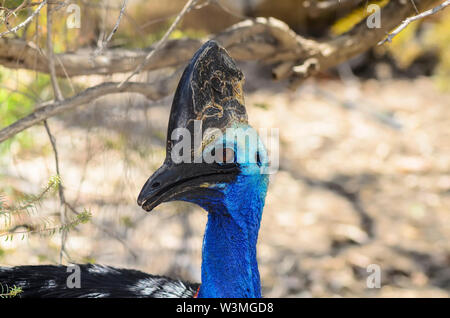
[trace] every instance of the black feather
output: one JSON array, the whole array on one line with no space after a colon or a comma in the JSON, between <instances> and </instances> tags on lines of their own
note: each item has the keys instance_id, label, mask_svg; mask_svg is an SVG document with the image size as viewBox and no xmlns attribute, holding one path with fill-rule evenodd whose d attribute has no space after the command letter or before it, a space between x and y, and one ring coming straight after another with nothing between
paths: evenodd
<instances>
[{"instance_id":1,"label":"black feather","mask_svg":"<svg viewBox=\"0 0 450 318\"><path fill-rule=\"evenodd\" d=\"M32 266L0 267L0 284L5 287L19 286L23 291L16 297L67 298L165 298L169 297L184 298L193 298L199 286L198 284L187 283L162 276L157 276L134 270L115 268L101 265L85 264L80 266L80 288L68 288L67 280L73 272L67 270L67 266L44 265Z\"/></svg>"}]
</instances>

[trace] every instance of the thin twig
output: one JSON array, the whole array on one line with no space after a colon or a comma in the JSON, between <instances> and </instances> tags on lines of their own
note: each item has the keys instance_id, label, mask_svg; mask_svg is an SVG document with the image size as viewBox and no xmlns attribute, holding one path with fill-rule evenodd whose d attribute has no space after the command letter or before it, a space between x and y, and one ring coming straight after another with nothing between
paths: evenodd
<instances>
[{"instance_id":1,"label":"thin twig","mask_svg":"<svg viewBox=\"0 0 450 318\"><path fill-rule=\"evenodd\" d=\"M198 0L188 0L186 4L178 15L175 20L158 43L156 44L154 49L147 55L142 63L138 65L138 67L134 70L132 74L130 75L118 85L118 89L125 83L129 81L132 77L139 73L152 57L166 42L168 38L178 25L185 14L191 10L195 5Z\"/></svg>"},{"instance_id":2,"label":"thin twig","mask_svg":"<svg viewBox=\"0 0 450 318\"><path fill-rule=\"evenodd\" d=\"M60 65L63 72L66 78L67 79L70 86L73 94L75 94L76 93L75 88L73 84L72 80L67 71L65 67L60 58L56 55L54 55L57 60L59 65Z\"/></svg>"},{"instance_id":3,"label":"thin twig","mask_svg":"<svg viewBox=\"0 0 450 318\"><path fill-rule=\"evenodd\" d=\"M106 39L102 41L100 46L94 51L93 58L101 54L104 49L107 45L109 41L110 41L112 37L116 32L120 24L120 22L125 11L125 9L127 5L128 0L124 0L120 11L119 16L112 30Z\"/></svg>"},{"instance_id":4,"label":"thin twig","mask_svg":"<svg viewBox=\"0 0 450 318\"><path fill-rule=\"evenodd\" d=\"M450 0L446 0L438 6L423 12L415 16L410 17L405 20L393 31L389 34L388 34L386 38L379 42L378 43L377 45L381 45L385 43L386 42L391 42L394 37L396 36L412 22L423 18L434 14L441 10L450 5Z\"/></svg>"},{"instance_id":5,"label":"thin twig","mask_svg":"<svg viewBox=\"0 0 450 318\"><path fill-rule=\"evenodd\" d=\"M414 0L410 0L414 8L416 13L418 14L421 12L419 12L415 3Z\"/></svg>"},{"instance_id":6,"label":"thin twig","mask_svg":"<svg viewBox=\"0 0 450 318\"><path fill-rule=\"evenodd\" d=\"M54 153L55 163L55 167L57 175L61 177L60 171L59 160L58 152L55 139L52 133L48 124L47 120L45 120L44 125L50 141ZM60 200L60 219L62 224L66 224L66 206L67 204L65 199L64 190L62 182L58 186L58 192ZM62 263L63 256L64 254L68 255L66 250L65 245L67 238L67 229L63 228L61 232L61 247L59 257L59 262Z\"/></svg>"},{"instance_id":7,"label":"thin twig","mask_svg":"<svg viewBox=\"0 0 450 318\"><path fill-rule=\"evenodd\" d=\"M4 32L0 33L0 38L7 34L16 32L20 29L26 26L27 24L31 22L33 18L37 15L42 8L47 2L47 0L44 0L36 9L26 20L19 24L15 27Z\"/></svg>"},{"instance_id":8,"label":"thin twig","mask_svg":"<svg viewBox=\"0 0 450 318\"><path fill-rule=\"evenodd\" d=\"M56 101L63 101L64 99L60 88L57 79L55 69L55 59L53 47L52 36L52 5L48 3L47 8L47 54L49 70L52 85ZM50 140L54 154L56 171L57 175L61 177L59 165L58 153L55 139L51 132L50 128L47 121L45 119L44 125ZM64 193L63 185L61 183L58 188L59 192L60 204L60 219L62 224L66 224L66 203ZM59 262L62 263L64 253L67 255L65 248L68 233L67 229L62 229L61 238L61 247L59 257Z\"/></svg>"}]
</instances>

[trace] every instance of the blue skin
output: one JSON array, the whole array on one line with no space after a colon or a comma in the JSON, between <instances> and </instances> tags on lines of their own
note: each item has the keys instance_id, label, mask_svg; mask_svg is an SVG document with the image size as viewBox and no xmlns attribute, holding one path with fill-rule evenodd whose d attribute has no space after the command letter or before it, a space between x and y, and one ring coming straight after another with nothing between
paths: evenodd
<instances>
[{"instance_id":1,"label":"blue skin","mask_svg":"<svg viewBox=\"0 0 450 318\"><path fill-rule=\"evenodd\" d=\"M242 162L238 160L241 171L233 183L208 185L209 189L216 189L220 195L201 199L189 200L203 207L208 211L208 220L203 241L202 260L202 283L198 294L198 298L261 298L261 287L256 255L256 247L258 235L268 184L269 176L261 172L261 164L255 161L257 151L262 162L266 162L267 155L262 142L258 141L246 146L235 141L227 140L225 136L216 143L210 147L206 148L204 152L215 145L224 143L235 152L235 159L247 151L249 155L246 161ZM254 130L246 125L239 128ZM207 200L208 204L204 204Z\"/></svg>"}]
</instances>

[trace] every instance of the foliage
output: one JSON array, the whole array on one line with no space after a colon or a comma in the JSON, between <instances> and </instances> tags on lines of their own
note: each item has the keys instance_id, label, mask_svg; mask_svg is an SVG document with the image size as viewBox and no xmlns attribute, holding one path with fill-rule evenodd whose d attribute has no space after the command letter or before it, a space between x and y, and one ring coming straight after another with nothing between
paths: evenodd
<instances>
[{"instance_id":1,"label":"foliage","mask_svg":"<svg viewBox=\"0 0 450 318\"><path fill-rule=\"evenodd\" d=\"M9 206L4 203L0 196L0 217L5 217L9 220L12 215L23 213L25 213L29 215L36 211L37 207L46 195L56 192L60 185L61 181L59 176L54 176L49 179L47 184L41 192L37 195L30 194L24 195L24 198L17 203L13 205ZM9 223L4 224L8 225Z\"/></svg>"},{"instance_id":2,"label":"foliage","mask_svg":"<svg viewBox=\"0 0 450 318\"><path fill-rule=\"evenodd\" d=\"M4 287L4 285L0 283L0 298L10 298L15 297L21 293L22 293L22 289L19 287L18 287L15 285L11 287L10 287L6 285Z\"/></svg>"},{"instance_id":3,"label":"foliage","mask_svg":"<svg viewBox=\"0 0 450 318\"><path fill-rule=\"evenodd\" d=\"M35 214L39 206L46 195L56 192L60 185L61 181L59 176L54 176L49 179L48 183L40 193L36 195L26 194L23 199L12 205L7 205L0 196L0 219L4 225L4 229L0 233L0 237L4 237L8 240L12 240L15 235L21 234L23 239L28 235L33 234L37 234L50 236L58 232L68 231L81 224L87 223L93 215L90 212L86 210L76 215L63 224L54 225L52 221L46 218L42 217L39 218L39 224L26 225L14 224L13 217L20 217L24 215L31 216L29 215ZM27 230L17 231L16 229L24 226Z\"/></svg>"}]
</instances>

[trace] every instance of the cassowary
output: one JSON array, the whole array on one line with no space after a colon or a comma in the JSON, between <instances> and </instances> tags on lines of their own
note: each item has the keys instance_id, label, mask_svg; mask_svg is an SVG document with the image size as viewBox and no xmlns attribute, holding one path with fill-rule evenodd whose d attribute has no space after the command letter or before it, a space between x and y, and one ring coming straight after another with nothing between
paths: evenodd
<instances>
[{"instance_id":1,"label":"cassowary","mask_svg":"<svg viewBox=\"0 0 450 318\"><path fill-rule=\"evenodd\" d=\"M208 212L208 219L204 235L202 252L201 285L188 283L164 277L151 275L133 270L121 269L98 265L81 265L80 288L69 288L66 283L69 274L65 266L32 266L0 267L0 284L21 287L20 297L228 297L261 297L261 287L257 261L256 245L269 178L265 171L268 161L266 151L254 129L249 126L243 96L243 74L225 50L213 41L208 41L197 51L184 71L175 94L169 119L165 160L161 167L147 180L136 201L145 211L150 211L163 202L179 200L195 203Z\"/></svg>"}]
</instances>

